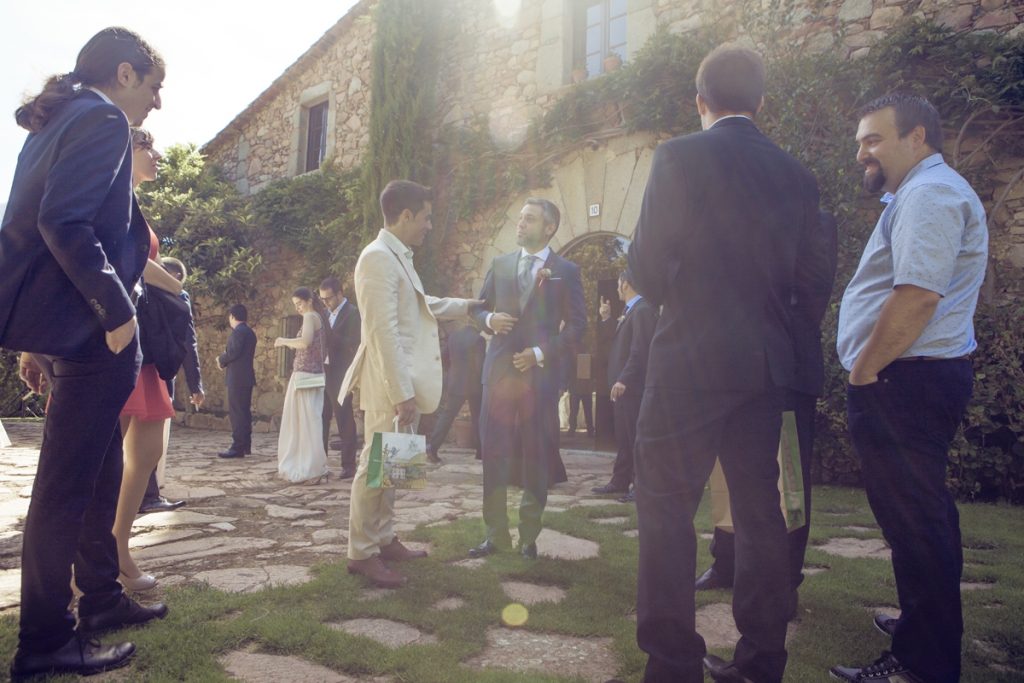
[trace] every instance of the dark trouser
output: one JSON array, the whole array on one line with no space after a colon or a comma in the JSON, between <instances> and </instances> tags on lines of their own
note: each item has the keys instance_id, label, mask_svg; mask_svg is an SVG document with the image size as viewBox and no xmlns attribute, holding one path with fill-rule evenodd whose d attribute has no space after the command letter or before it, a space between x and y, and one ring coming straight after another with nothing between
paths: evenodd
<instances>
[{"instance_id":1,"label":"dark trouser","mask_svg":"<svg viewBox=\"0 0 1024 683\"><path fill-rule=\"evenodd\" d=\"M535 392L521 379L510 372L496 384L485 386L481 410L481 435L483 455L483 515L488 539L500 548L506 549L511 546L507 508L507 489L510 463L513 459L517 416L519 421L523 452L522 463L523 492L520 505L520 544L534 543L542 528L542 514L547 500L548 466L551 449L558 449L558 392Z\"/></svg>"},{"instance_id":2,"label":"dark trouser","mask_svg":"<svg viewBox=\"0 0 1024 683\"><path fill-rule=\"evenodd\" d=\"M569 393L569 407L568 428L570 432L576 431L577 427L579 407L582 403L585 422L588 434L594 432L593 411L593 398L592 393L578 394L580 393Z\"/></svg>"},{"instance_id":3,"label":"dark trouser","mask_svg":"<svg viewBox=\"0 0 1024 683\"><path fill-rule=\"evenodd\" d=\"M482 459L480 432L480 416L482 400L482 395L469 395L449 394L446 404L440 415L431 435L428 446L430 451L436 454L447 437L449 431L461 407L468 401L472 424L472 430L477 459Z\"/></svg>"},{"instance_id":4,"label":"dark trouser","mask_svg":"<svg viewBox=\"0 0 1024 683\"><path fill-rule=\"evenodd\" d=\"M156 500L160 497L160 491L155 468L154 471L150 476L145 494L144 493L143 503Z\"/></svg>"},{"instance_id":5,"label":"dark trouser","mask_svg":"<svg viewBox=\"0 0 1024 683\"><path fill-rule=\"evenodd\" d=\"M235 452L251 450L252 419L251 410L251 402L253 387L249 386L243 387L227 386L228 393L229 417L232 428L232 445L230 450Z\"/></svg>"},{"instance_id":6,"label":"dark trouser","mask_svg":"<svg viewBox=\"0 0 1024 683\"><path fill-rule=\"evenodd\" d=\"M794 410L800 452L802 476L804 486L805 524L788 534L789 560L791 587L795 590L802 582L804 578L802 571L809 534L811 519L811 467L814 439L814 429L817 398L811 395L792 391L787 391L785 410ZM717 574L732 578L735 570L735 557L734 534L715 527L710 549L715 561L713 566Z\"/></svg>"},{"instance_id":7,"label":"dark trouser","mask_svg":"<svg viewBox=\"0 0 1024 683\"><path fill-rule=\"evenodd\" d=\"M785 643L789 597L786 523L780 509L777 454L782 420L783 392L775 388L760 394L703 393L647 388L643 396L635 446L636 490L639 531L638 613L637 641L640 648L649 654L644 683L702 683L702 659L706 652L704 640L695 630L695 585L697 541L692 523L717 455L731 492L732 515L737 529L733 613L741 637L735 648L734 661L740 672L756 683L777 683L781 681L787 658Z\"/></svg>"},{"instance_id":8,"label":"dark trouser","mask_svg":"<svg viewBox=\"0 0 1024 683\"><path fill-rule=\"evenodd\" d=\"M357 455L357 434L353 411L353 394L349 393L342 403L337 402L344 376L343 372L339 378L332 372L327 371L323 413L323 437L325 452L329 453L329 434L332 414L337 424L339 436L342 443L342 469L355 471Z\"/></svg>"},{"instance_id":9,"label":"dark trouser","mask_svg":"<svg viewBox=\"0 0 1024 683\"><path fill-rule=\"evenodd\" d=\"M637 427L642 399L642 394L623 394L613 404L615 433L617 445L617 455L613 465L613 471L610 483L613 487L627 489L634 482L634 444L636 439Z\"/></svg>"},{"instance_id":10,"label":"dark trouser","mask_svg":"<svg viewBox=\"0 0 1024 683\"><path fill-rule=\"evenodd\" d=\"M101 328L73 358L36 358L50 378L51 390L38 466L24 529L19 647L23 650L44 653L61 647L74 636L75 618L67 609L72 597L72 564L77 587L84 593L79 603L79 615L90 616L114 607L121 597L116 541L112 533L122 477L123 455L119 415L132 391L142 363L137 338L117 356L109 351Z\"/></svg>"},{"instance_id":11,"label":"dark trouser","mask_svg":"<svg viewBox=\"0 0 1024 683\"><path fill-rule=\"evenodd\" d=\"M847 387L848 421L853 444L861 461L862 475L870 506L892 551L892 561L902 615L896 625L891 650L898 660L928 682L953 683L960 679L962 626L960 587L963 561L958 511L946 484L948 448L964 415L972 391L973 371L969 360L897 361L880 372L876 384Z\"/></svg>"}]
</instances>

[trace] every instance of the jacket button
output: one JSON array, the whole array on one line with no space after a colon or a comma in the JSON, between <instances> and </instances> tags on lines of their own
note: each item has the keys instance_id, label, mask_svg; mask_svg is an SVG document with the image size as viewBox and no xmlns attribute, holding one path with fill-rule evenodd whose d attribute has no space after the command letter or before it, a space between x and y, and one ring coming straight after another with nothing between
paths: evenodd
<instances>
[{"instance_id":1,"label":"jacket button","mask_svg":"<svg viewBox=\"0 0 1024 683\"><path fill-rule=\"evenodd\" d=\"M440 356L435 356L435 360L440 360Z\"/></svg>"},{"instance_id":2,"label":"jacket button","mask_svg":"<svg viewBox=\"0 0 1024 683\"><path fill-rule=\"evenodd\" d=\"M148 252L149 250L149 246L145 244L140 244L139 247L140 252Z\"/></svg>"}]
</instances>

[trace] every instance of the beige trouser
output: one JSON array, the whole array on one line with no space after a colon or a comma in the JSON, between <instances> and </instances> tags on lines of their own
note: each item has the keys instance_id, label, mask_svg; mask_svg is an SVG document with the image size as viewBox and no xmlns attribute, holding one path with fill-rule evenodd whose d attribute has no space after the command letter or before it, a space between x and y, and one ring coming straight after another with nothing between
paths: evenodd
<instances>
[{"instance_id":1,"label":"beige trouser","mask_svg":"<svg viewBox=\"0 0 1024 683\"><path fill-rule=\"evenodd\" d=\"M395 535L392 526L395 496L395 489L370 488L366 486L369 457L374 432L395 432L394 411L368 411L364 412L364 436L365 444L361 454L351 490L348 558L354 560L364 560L380 552L380 548L389 544ZM417 429L420 416L417 412L412 425L413 431Z\"/></svg>"}]
</instances>

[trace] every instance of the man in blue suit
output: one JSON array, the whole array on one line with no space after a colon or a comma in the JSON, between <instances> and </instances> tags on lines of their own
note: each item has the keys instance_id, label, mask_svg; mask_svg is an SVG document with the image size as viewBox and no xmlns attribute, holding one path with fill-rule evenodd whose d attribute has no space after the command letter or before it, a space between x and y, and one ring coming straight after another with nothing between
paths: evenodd
<instances>
[{"instance_id":1,"label":"man in blue suit","mask_svg":"<svg viewBox=\"0 0 1024 683\"><path fill-rule=\"evenodd\" d=\"M94 36L82 50L73 73L50 78L40 96L27 101L16 113L17 122L30 132L20 156L0 234L0 346L22 352L20 374L34 392L51 391L37 472L24 528L19 644L10 670L13 681L52 671L90 674L126 664L136 648L132 643L100 645L86 635L164 617L166 605L143 607L123 594L120 584L117 549L112 532L121 481L123 452L118 417L136 382L142 360L136 330L134 290L148 262L150 235L133 196L130 127L141 124L150 110L159 108L163 61L143 39L127 29L109 28ZM81 591L78 629L69 609L73 565L76 584Z\"/></svg>"},{"instance_id":2,"label":"man in blue suit","mask_svg":"<svg viewBox=\"0 0 1024 683\"><path fill-rule=\"evenodd\" d=\"M557 408L562 362L579 346L587 325L580 268L554 253L548 244L560 222L559 209L549 200L529 198L522 210L517 228L517 243L522 249L495 258L479 297L485 301L475 316L479 328L495 334L488 348L483 369L484 392L480 430L483 455L484 518L488 539L470 551L470 556L481 557L512 548L505 502L517 426L522 440L522 482L524 490L520 506L520 553L529 558L536 558L536 540L542 528L541 517L547 499L548 463L558 456L559 417Z\"/></svg>"}]
</instances>

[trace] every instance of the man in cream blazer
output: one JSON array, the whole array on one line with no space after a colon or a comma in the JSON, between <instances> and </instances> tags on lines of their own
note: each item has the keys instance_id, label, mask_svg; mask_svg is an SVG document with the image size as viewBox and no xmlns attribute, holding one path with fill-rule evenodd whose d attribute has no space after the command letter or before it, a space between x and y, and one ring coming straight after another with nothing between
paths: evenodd
<instances>
[{"instance_id":1,"label":"man in cream blazer","mask_svg":"<svg viewBox=\"0 0 1024 683\"><path fill-rule=\"evenodd\" d=\"M427 553L408 550L399 542L392 529L395 489L366 488L367 469L373 433L395 431L396 416L400 426L417 427L420 415L437 409L442 391L442 370L437 318L467 317L470 307L480 301L427 296L414 266L412 247L420 245L431 228L431 190L410 181L395 180L388 184L380 198L386 226L361 253L354 272L356 299L363 314L360 345L343 381L339 403L357 386L360 391L360 408L365 411L364 424L365 443L352 486L349 529L348 572L362 574L384 587L398 587L408 580L384 563L425 557Z\"/></svg>"}]
</instances>

